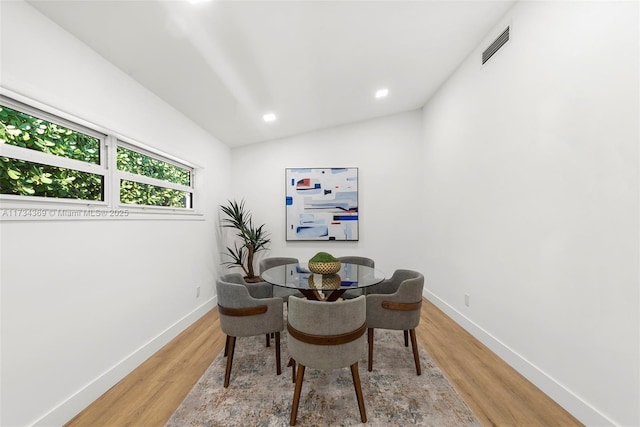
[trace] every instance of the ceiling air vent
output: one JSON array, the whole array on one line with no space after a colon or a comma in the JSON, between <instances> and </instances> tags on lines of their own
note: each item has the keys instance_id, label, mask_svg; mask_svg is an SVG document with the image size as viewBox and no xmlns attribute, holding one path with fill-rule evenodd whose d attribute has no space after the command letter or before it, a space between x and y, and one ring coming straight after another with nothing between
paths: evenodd
<instances>
[{"instance_id":1,"label":"ceiling air vent","mask_svg":"<svg viewBox=\"0 0 640 427\"><path fill-rule=\"evenodd\" d=\"M482 64L485 64L509 39L509 35L510 27L507 27L498 37L482 54Z\"/></svg>"}]
</instances>

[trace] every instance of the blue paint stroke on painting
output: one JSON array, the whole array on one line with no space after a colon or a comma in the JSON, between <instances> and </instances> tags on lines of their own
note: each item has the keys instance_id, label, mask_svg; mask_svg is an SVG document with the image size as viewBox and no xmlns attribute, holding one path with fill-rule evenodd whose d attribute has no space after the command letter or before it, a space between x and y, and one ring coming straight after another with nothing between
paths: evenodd
<instances>
[{"instance_id":1,"label":"blue paint stroke on painting","mask_svg":"<svg viewBox=\"0 0 640 427\"><path fill-rule=\"evenodd\" d=\"M293 204L293 197L291 196L287 196L286 199L286 206L292 206Z\"/></svg>"},{"instance_id":2,"label":"blue paint stroke on painting","mask_svg":"<svg viewBox=\"0 0 640 427\"><path fill-rule=\"evenodd\" d=\"M314 238L323 237L328 235L328 226L315 226L313 227L297 227L296 232L296 236L299 238Z\"/></svg>"},{"instance_id":3,"label":"blue paint stroke on painting","mask_svg":"<svg viewBox=\"0 0 640 427\"><path fill-rule=\"evenodd\" d=\"M340 215L336 215L332 217L334 221L356 221L358 220L358 216L356 215L348 216Z\"/></svg>"}]
</instances>

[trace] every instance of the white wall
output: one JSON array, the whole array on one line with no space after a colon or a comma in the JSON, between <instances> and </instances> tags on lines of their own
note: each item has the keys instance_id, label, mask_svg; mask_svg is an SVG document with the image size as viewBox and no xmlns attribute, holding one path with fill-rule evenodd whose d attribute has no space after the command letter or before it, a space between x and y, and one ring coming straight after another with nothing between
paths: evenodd
<instances>
[{"instance_id":1,"label":"white wall","mask_svg":"<svg viewBox=\"0 0 640 427\"><path fill-rule=\"evenodd\" d=\"M217 206L226 199L229 185L229 149L206 133L25 3L12 1L1 4L1 83L2 87L199 165L197 184L204 218L200 220L48 221L0 221L1 245L1 425L10 426L63 424L210 308L213 301L215 277L218 273ZM196 299L195 286L201 286L201 295Z\"/></svg>"},{"instance_id":2,"label":"white wall","mask_svg":"<svg viewBox=\"0 0 640 427\"><path fill-rule=\"evenodd\" d=\"M424 108L424 182L427 286L431 298L587 425L640 425L639 334L639 149L639 15L637 2L525 2L517 4L494 30ZM483 67L480 62L481 52L510 23L512 40ZM470 307L464 306L464 294L470 295Z\"/></svg>"},{"instance_id":3,"label":"white wall","mask_svg":"<svg viewBox=\"0 0 640 427\"><path fill-rule=\"evenodd\" d=\"M254 214L256 223L265 223L272 240L269 251L261 256L293 256L305 261L319 251L327 251L336 256L351 255L367 256L376 260L376 266L390 276L395 268L419 268L421 264L422 230L417 221L422 204L421 190L422 172L420 155L422 142L422 119L420 110L361 123L339 127L289 138L232 149L232 190L238 200L244 198L247 206ZM359 242L285 242L285 167L359 167Z\"/></svg>"}]
</instances>

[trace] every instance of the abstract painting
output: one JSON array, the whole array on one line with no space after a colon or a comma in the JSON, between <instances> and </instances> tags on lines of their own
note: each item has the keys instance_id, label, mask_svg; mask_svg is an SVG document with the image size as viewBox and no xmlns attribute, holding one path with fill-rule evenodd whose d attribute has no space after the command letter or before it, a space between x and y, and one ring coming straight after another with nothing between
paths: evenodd
<instances>
[{"instance_id":1,"label":"abstract painting","mask_svg":"<svg viewBox=\"0 0 640 427\"><path fill-rule=\"evenodd\" d=\"M313 240L358 241L358 168L286 168L286 240Z\"/></svg>"}]
</instances>

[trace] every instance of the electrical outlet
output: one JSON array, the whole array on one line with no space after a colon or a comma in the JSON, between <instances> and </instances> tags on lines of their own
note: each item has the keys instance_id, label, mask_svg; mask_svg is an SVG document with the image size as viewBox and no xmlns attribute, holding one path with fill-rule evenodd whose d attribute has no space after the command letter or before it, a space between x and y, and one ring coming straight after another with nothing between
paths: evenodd
<instances>
[{"instance_id":1,"label":"electrical outlet","mask_svg":"<svg viewBox=\"0 0 640 427\"><path fill-rule=\"evenodd\" d=\"M200 295L200 286L197 286L196 289L196 297L197 299Z\"/></svg>"},{"instance_id":2,"label":"electrical outlet","mask_svg":"<svg viewBox=\"0 0 640 427\"><path fill-rule=\"evenodd\" d=\"M465 294L464 297L464 301L466 306L469 307L470 305L470 298L468 294Z\"/></svg>"}]
</instances>

